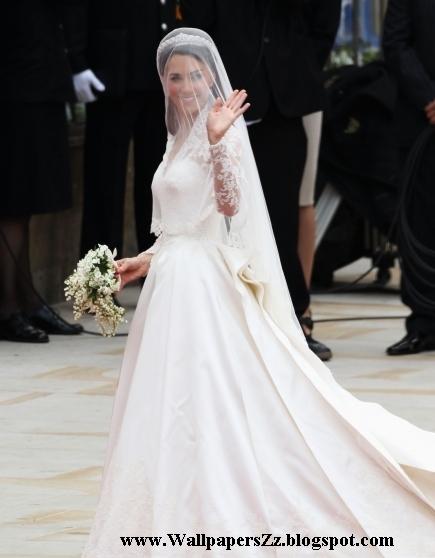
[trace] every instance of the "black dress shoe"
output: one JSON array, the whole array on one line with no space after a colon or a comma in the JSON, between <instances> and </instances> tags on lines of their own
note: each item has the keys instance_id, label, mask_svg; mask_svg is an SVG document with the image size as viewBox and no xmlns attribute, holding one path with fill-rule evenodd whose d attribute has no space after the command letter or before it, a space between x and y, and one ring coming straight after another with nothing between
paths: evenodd
<instances>
[{"instance_id":1,"label":"black dress shoe","mask_svg":"<svg viewBox=\"0 0 435 558\"><path fill-rule=\"evenodd\" d=\"M319 359L323 361L329 361L332 357L332 351L324 344L317 340L313 338L311 333L313 329L314 325L313 321L310 316L305 316L298 319L300 323L306 339L308 345L310 349ZM308 328L309 333L305 332Z\"/></svg>"},{"instance_id":2,"label":"black dress shoe","mask_svg":"<svg viewBox=\"0 0 435 558\"><path fill-rule=\"evenodd\" d=\"M425 351L430 351L435 350L435 335L426 335L416 332L409 332L403 339L387 348L386 352L390 356L399 356L411 354L416 354Z\"/></svg>"},{"instance_id":3,"label":"black dress shoe","mask_svg":"<svg viewBox=\"0 0 435 558\"><path fill-rule=\"evenodd\" d=\"M17 342L34 343L48 343L49 338L46 332L36 327L34 327L27 317L22 312L18 312L13 314L8 318L0 321L0 339Z\"/></svg>"},{"instance_id":4,"label":"black dress shoe","mask_svg":"<svg viewBox=\"0 0 435 558\"><path fill-rule=\"evenodd\" d=\"M71 324L67 322L51 308L45 305L29 316L30 323L36 327L42 329L49 334L66 335L75 335L79 334L83 331L83 327L79 324Z\"/></svg>"}]
</instances>

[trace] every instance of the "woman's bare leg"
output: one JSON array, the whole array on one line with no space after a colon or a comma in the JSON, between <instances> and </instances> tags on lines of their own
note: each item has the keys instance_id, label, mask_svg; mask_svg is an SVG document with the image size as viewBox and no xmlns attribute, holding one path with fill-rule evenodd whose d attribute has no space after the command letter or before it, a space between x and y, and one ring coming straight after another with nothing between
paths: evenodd
<instances>
[{"instance_id":1,"label":"woman's bare leg","mask_svg":"<svg viewBox=\"0 0 435 558\"><path fill-rule=\"evenodd\" d=\"M299 221L298 244L298 252L307 286L310 289L313 266L315 250L315 211L314 206L299 207Z\"/></svg>"}]
</instances>

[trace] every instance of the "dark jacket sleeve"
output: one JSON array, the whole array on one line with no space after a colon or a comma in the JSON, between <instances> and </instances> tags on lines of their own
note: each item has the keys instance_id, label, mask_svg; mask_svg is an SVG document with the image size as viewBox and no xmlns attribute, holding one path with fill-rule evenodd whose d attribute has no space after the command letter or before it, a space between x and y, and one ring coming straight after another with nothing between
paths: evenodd
<instances>
[{"instance_id":1,"label":"dark jacket sleeve","mask_svg":"<svg viewBox=\"0 0 435 558\"><path fill-rule=\"evenodd\" d=\"M304 13L309 34L312 40L314 45L319 66L323 69L333 48L341 18L341 0L311 0L305 4Z\"/></svg>"},{"instance_id":2,"label":"dark jacket sleeve","mask_svg":"<svg viewBox=\"0 0 435 558\"><path fill-rule=\"evenodd\" d=\"M61 9L61 17L64 28L66 42L68 50L68 56L72 71L74 75L90 67L86 59L86 54L88 30L88 14L89 4L88 0L77 0L73 2L68 2L63 5Z\"/></svg>"},{"instance_id":3,"label":"dark jacket sleeve","mask_svg":"<svg viewBox=\"0 0 435 558\"><path fill-rule=\"evenodd\" d=\"M416 108L423 109L427 104L435 99L435 85L428 75L413 46L414 41L410 10L410 0L389 0L384 26L383 39L383 49L386 62L391 72L395 76L400 90Z\"/></svg>"},{"instance_id":4,"label":"dark jacket sleeve","mask_svg":"<svg viewBox=\"0 0 435 558\"><path fill-rule=\"evenodd\" d=\"M216 0L181 0L180 5L181 11L183 18L183 24L190 27L196 27L202 29L207 32L210 32L214 25L216 17Z\"/></svg>"}]
</instances>

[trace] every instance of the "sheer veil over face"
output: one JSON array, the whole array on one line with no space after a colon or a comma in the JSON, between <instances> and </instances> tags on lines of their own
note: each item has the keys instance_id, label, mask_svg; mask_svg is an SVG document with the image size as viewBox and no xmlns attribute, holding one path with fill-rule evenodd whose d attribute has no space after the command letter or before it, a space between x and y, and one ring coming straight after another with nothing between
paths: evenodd
<instances>
[{"instance_id":1,"label":"sheer veil over face","mask_svg":"<svg viewBox=\"0 0 435 558\"><path fill-rule=\"evenodd\" d=\"M237 190L237 209L229 215L222 214L218 241L233 272L253 288L267 313L285 334L295 336L306 343L295 315L281 265L261 185L244 119L239 117L219 143L226 152L227 157L221 168L221 174L231 175L231 182ZM165 96L168 143L164 161L169 165L178 157L200 158L209 164L211 181L215 180L216 170L210 160L210 148L207 135L207 117L217 98L228 99L232 90L225 68L215 45L210 36L199 29L182 28L173 31L161 40L157 53L157 66ZM159 231L157 209L153 214L154 232ZM204 200L197 200L198 206L205 205Z\"/></svg>"}]
</instances>

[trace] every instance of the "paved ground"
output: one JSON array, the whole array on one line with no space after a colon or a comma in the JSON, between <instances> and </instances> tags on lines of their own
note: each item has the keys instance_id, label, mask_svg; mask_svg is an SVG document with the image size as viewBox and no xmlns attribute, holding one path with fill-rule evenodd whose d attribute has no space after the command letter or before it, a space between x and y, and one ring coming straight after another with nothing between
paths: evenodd
<instances>
[{"instance_id":1,"label":"paved ground","mask_svg":"<svg viewBox=\"0 0 435 558\"><path fill-rule=\"evenodd\" d=\"M97 499L106 439L113 399L125 338L106 339L85 334L78 337L53 337L48 345L37 346L0 342L0 489L2 494L0 512L0 558L79 558L92 518ZM331 346L335 355L330 366L337 380L359 398L380 402L392 411L424 428L435 430L435 353L393 359L385 356L385 347L403 335L403 320L386 319L349 322L335 322L318 324L315 331L317 337ZM340 318L352 316L399 316L407 313L396 296L367 294L314 296L314 309L316 318ZM132 313L139 289L132 288L123 293L121 301ZM360 263L352 268L343 270L340 278L353 278L366 263ZM59 309L65 316L70 316L70 308L63 304ZM84 325L95 330L91 318Z\"/></svg>"}]
</instances>

